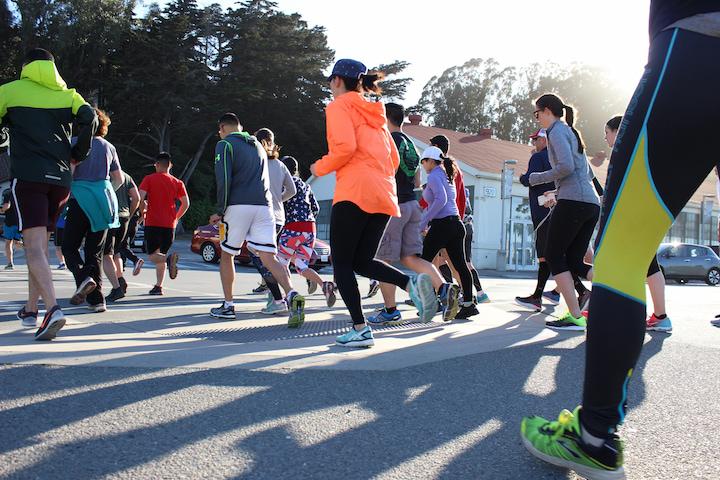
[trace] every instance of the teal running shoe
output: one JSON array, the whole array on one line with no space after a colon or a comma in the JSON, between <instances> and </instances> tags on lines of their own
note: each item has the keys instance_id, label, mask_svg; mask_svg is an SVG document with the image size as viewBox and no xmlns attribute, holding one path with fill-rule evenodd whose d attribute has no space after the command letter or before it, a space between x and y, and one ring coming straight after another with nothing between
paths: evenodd
<instances>
[{"instance_id":1,"label":"teal running shoe","mask_svg":"<svg viewBox=\"0 0 720 480\"><path fill-rule=\"evenodd\" d=\"M351 327L349 331L335 338L338 346L354 348L366 347L370 347L374 345L374 339L372 331L369 326L365 326L362 330L358 331Z\"/></svg>"},{"instance_id":2,"label":"teal running shoe","mask_svg":"<svg viewBox=\"0 0 720 480\"><path fill-rule=\"evenodd\" d=\"M553 465L570 469L587 480L622 480L626 478L623 466L623 445L617 436L610 437L600 448L583 443L579 418L581 407L577 407L573 413L565 409L559 415L558 421L552 422L540 417L533 416L523 418L521 425L521 435L523 443L530 453L536 457Z\"/></svg>"},{"instance_id":3,"label":"teal running shoe","mask_svg":"<svg viewBox=\"0 0 720 480\"><path fill-rule=\"evenodd\" d=\"M479 293L476 297L476 302L477 304L490 303L491 301L488 296L485 292L481 292L483 293Z\"/></svg>"},{"instance_id":4,"label":"teal running shoe","mask_svg":"<svg viewBox=\"0 0 720 480\"><path fill-rule=\"evenodd\" d=\"M426 274L420 274L415 277L411 277L409 284L409 288L408 292L414 304L418 310L421 323L429 323L438 311L438 302L436 293L432 284L430 276Z\"/></svg>"}]
</instances>

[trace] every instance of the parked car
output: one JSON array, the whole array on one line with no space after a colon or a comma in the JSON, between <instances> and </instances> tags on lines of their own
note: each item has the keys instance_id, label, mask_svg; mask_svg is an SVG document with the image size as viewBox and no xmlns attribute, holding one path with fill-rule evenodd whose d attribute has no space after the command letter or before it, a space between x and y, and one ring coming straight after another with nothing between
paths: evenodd
<instances>
[{"instance_id":1,"label":"parked car","mask_svg":"<svg viewBox=\"0 0 720 480\"><path fill-rule=\"evenodd\" d=\"M220 248L219 227L216 225L205 225L197 228L193 233L191 248L192 252L199 254L205 262L211 263L215 263L219 262L221 252ZM322 240L316 239L313 255L310 266L317 271L331 264L331 255L330 246ZM241 249L241 253L236 256L236 262L243 264L251 264L250 253L245 242Z\"/></svg>"},{"instance_id":2,"label":"parked car","mask_svg":"<svg viewBox=\"0 0 720 480\"><path fill-rule=\"evenodd\" d=\"M146 249L144 239L144 224L137 224L136 234L132 243L129 248L134 249L142 251L140 252L146 253Z\"/></svg>"},{"instance_id":3,"label":"parked car","mask_svg":"<svg viewBox=\"0 0 720 480\"><path fill-rule=\"evenodd\" d=\"M681 284L687 283L688 280L701 280L712 286L720 285L720 258L711 248L699 245L681 243L683 244L661 244L658 250L658 262L666 278L674 280Z\"/></svg>"}]
</instances>

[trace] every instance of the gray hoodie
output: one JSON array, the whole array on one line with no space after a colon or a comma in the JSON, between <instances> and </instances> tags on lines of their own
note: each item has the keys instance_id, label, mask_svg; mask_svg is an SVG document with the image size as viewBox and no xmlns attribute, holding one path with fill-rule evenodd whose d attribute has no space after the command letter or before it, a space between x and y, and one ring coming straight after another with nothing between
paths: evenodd
<instances>
[{"instance_id":1,"label":"gray hoodie","mask_svg":"<svg viewBox=\"0 0 720 480\"><path fill-rule=\"evenodd\" d=\"M558 120L547 129L549 159L552 169L547 171L531 173L529 177L529 184L536 185L551 182L555 183L557 190L557 200L571 200L600 205L599 199L592 182L594 176L584 153L578 153L578 141L572 130L565 122Z\"/></svg>"},{"instance_id":2,"label":"gray hoodie","mask_svg":"<svg viewBox=\"0 0 720 480\"><path fill-rule=\"evenodd\" d=\"M283 203L294 197L297 191L292 176L286 166L280 160L274 159L268 159L268 168L270 183L270 189L272 196L272 206L276 225L285 226L285 215Z\"/></svg>"}]
</instances>

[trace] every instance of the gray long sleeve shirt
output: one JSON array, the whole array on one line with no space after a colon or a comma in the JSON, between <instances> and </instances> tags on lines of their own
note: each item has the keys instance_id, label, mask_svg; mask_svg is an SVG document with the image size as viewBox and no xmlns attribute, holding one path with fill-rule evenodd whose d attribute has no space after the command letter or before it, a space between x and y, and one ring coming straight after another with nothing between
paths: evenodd
<instances>
[{"instance_id":1,"label":"gray long sleeve shirt","mask_svg":"<svg viewBox=\"0 0 720 480\"><path fill-rule=\"evenodd\" d=\"M552 169L547 171L529 174L529 184L536 185L551 182L555 183L557 190L557 200L571 200L600 205L599 199L592 182L594 176L584 153L579 153L577 138L569 126L564 122L558 120L547 129L549 159Z\"/></svg>"},{"instance_id":2,"label":"gray long sleeve shirt","mask_svg":"<svg viewBox=\"0 0 720 480\"><path fill-rule=\"evenodd\" d=\"M217 189L217 202L218 214L223 214L228 206L235 205L271 205L270 183L267 157L265 151L255 138L244 132L236 132L230 134L217 143L215 151L215 173Z\"/></svg>"},{"instance_id":3,"label":"gray long sleeve shirt","mask_svg":"<svg viewBox=\"0 0 720 480\"><path fill-rule=\"evenodd\" d=\"M270 189L272 197L272 205L274 213L276 225L285 225L285 213L283 203L295 196L297 190L291 174L285 165L280 161L276 159L268 159L268 167L270 182Z\"/></svg>"}]
</instances>

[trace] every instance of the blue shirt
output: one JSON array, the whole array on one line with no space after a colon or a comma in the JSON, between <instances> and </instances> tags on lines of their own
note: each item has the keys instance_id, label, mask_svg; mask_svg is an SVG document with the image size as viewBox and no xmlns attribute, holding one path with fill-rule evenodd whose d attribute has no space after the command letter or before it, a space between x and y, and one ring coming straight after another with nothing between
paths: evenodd
<instances>
[{"instance_id":1,"label":"blue shirt","mask_svg":"<svg viewBox=\"0 0 720 480\"><path fill-rule=\"evenodd\" d=\"M425 190L423 192L423 199L427 202L428 207L423 214L421 225L421 230L424 230L432 220L452 216L459 216L459 211L456 202L457 193L453 182L449 182L446 172L441 166L436 166L429 174Z\"/></svg>"}]
</instances>

